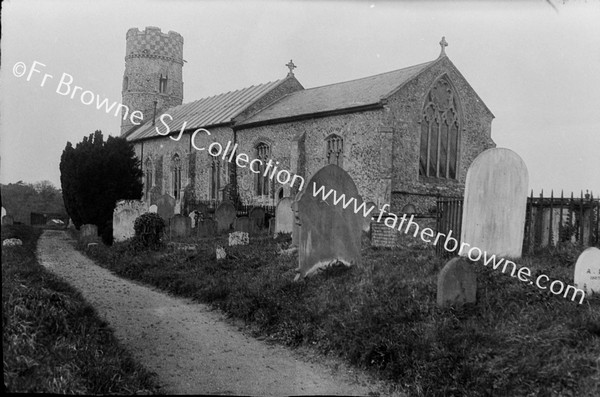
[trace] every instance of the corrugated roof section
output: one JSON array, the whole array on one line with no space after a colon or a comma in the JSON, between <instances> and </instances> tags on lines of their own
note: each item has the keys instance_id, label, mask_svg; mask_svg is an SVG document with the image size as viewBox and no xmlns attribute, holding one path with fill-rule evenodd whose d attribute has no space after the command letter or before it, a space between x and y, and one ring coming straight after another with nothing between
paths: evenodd
<instances>
[{"instance_id":1,"label":"corrugated roof section","mask_svg":"<svg viewBox=\"0 0 600 397\"><path fill-rule=\"evenodd\" d=\"M230 122L232 118L236 116L264 94L276 86L281 80L275 81L205 98L189 103L180 105L169 109L161 114L166 113L173 117L172 121L166 120L171 132L179 131L183 126L184 122L187 122L185 129L195 129ZM158 136L151 119L128 136L126 140L133 141L150 137ZM161 132L166 129L159 120L160 115L157 115L157 125Z\"/></svg>"},{"instance_id":2,"label":"corrugated roof section","mask_svg":"<svg viewBox=\"0 0 600 397\"><path fill-rule=\"evenodd\" d=\"M369 77L294 92L282 98L253 116L238 124L243 125L263 122L264 121L282 119L297 116L314 114L324 112L334 111L368 105L375 104L413 78L430 65L437 61L433 61Z\"/></svg>"}]
</instances>

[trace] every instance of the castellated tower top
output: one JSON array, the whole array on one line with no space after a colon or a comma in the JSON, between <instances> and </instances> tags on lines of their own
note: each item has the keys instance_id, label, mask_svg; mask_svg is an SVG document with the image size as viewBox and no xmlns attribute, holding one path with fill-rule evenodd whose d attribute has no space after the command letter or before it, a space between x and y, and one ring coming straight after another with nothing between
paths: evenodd
<instances>
[{"instance_id":1,"label":"castellated tower top","mask_svg":"<svg viewBox=\"0 0 600 397\"><path fill-rule=\"evenodd\" d=\"M126 38L126 59L134 57L143 57L167 59L179 63L183 64L183 38L179 33L172 31L166 33L162 33L160 28L156 27L146 27L143 32L136 28L132 28L127 31Z\"/></svg>"},{"instance_id":2,"label":"castellated tower top","mask_svg":"<svg viewBox=\"0 0 600 397\"><path fill-rule=\"evenodd\" d=\"M183 98L183 78L182 74L183 62L183 37L178 33L171 31L164 33L157 27L147 27L142 31L136 28L132 28L127 31L126 39L125 71L123 76L122 103L127 108L123 110L121 128L121 135L125 134L136 126L127 115L135 111L143 113L143 123L156 118L163 111L182 104Z\"/></svg>"}]
</instances>

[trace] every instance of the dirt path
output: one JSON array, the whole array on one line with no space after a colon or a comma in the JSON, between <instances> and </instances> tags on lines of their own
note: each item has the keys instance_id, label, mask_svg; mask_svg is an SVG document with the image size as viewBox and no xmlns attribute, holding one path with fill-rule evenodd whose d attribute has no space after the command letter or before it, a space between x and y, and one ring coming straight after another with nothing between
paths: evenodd
<instances>
[{"instance_id":1,"label":"dirt path","mask_svg":"<svg viewBox=\"0 0 600 397\"><path fill-rule=\"evenodd\" d=\"M359 385L345 370L334 374L331 369L323 365L300 360L298 355L280 346L272 346L245 335L225 321L222 314L210 310L208 306L168 295L151 288L117 277L74 249L71 241L64 231L46 230L39 240L37 252L40 263L81 291L84 297L113 328L117 337L143 365L157 373L166 393L189 394L299 395L318 394L361 395L376 393L375 386L367 386L362 380Z\"/></svg>"}]
</instances>

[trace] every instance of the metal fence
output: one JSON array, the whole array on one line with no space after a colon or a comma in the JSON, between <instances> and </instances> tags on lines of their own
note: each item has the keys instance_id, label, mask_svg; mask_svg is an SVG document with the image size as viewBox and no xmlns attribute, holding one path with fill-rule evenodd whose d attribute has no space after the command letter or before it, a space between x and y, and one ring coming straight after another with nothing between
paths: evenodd
<instances>
[{"instance_id":1,"label":"metal fence","mask_svg":"<svg viewBox=\"0 0 600 397\"><path fill-rule=\"evenodd\" d=\"M446 197L438 196L437 200L436 209L437 218L436 221L436 228L437 232L447 235L451 232L453 237L460 243L462 222L463 202L463 197ZM441 257L448 257L456 254L444 250L443 244L435 244L436 254Z\"/></svg>"}]
</instances>

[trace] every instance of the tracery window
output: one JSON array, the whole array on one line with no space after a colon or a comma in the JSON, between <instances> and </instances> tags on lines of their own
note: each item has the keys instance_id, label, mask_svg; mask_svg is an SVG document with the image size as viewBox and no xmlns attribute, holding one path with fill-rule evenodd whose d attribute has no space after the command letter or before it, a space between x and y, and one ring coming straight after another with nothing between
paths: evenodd
<instances>
[{"instance_id":1,"label":"tracery window","mask_svg":"<svg viewBox=\"0 0 600 397\"><path fill-rule=\"evenodd\" d=\"M154 184L153 173L153 166L152 162L150 158L148 158L145 163L145 188L147 195Z\"/></svg>"},{"instance_id":2,"label":"tracery window","mask_svg":"<svg viewBox=\"0 0 600 397\"><path fill-rule=\"evenodd\" d=\"M173 196L176 200L180 200L181 188L181 171L182 169L181 160L178 154L175 154L172 159L172 165L171 169L172 173L172 186Z\"/></svg>"},{"instance_id":3,"label":"tracery window","mask_svg":"<svg viewBox=\"0 0 600 397\"><path fill-rule=\"evenodd\" d=\"M434 85L426 97L422 115L421 124L420 156L419 175L426 177L452 179L457 179L459 133L460 125L458 106L458 97L446 77L441 77Z\"/></svg>"},{"instance_id":4,"label":"tracery window","mask_svg":"<svg viewBox=\"0 0 600 397\"><path fill-rule=\"evenodd\" d=\"M331 134L326 140L326 150L327 164L334 164L343 167L343 138L335 134Z\"/></svg>"},{"instance_id":5,"label":"tracery window","mask_svg":"<svg viewBox=\"0 0 600 397\"><path fill-rule=\"evenodd\" d=\"M256 159L260 159L261 161L259 168L260 172L256 174L256 180L255 184L256 188L256 193L258 196L269 195L270 193L270 181L268 177L268 172L265 176L266 164L269 159L270 155L270 149L269 145L261 141L256 147Z\"/></svg>"}]
</instances>

